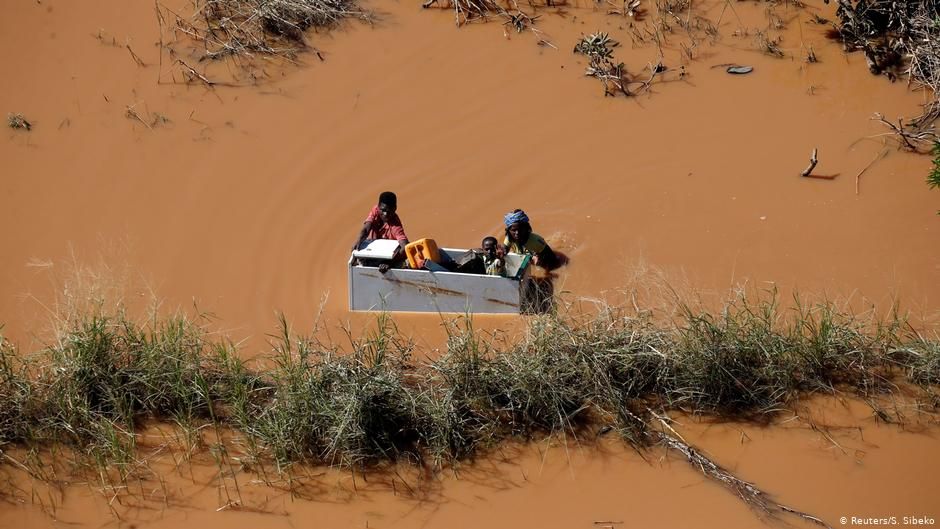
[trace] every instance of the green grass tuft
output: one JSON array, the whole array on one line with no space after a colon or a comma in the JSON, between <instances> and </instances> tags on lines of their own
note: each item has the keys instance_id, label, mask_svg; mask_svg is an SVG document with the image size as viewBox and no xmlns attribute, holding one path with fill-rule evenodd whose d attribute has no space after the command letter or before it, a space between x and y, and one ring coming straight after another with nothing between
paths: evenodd
<instances>
[{"instance_id":1,"label":"green grass tuft","mask_svg":"<svg viewBox=\"0 0 940 529\"><path fill-rule=\"evenodd\" d=\"M932 153L934 156L933 163L933 167L927 178L927 183L930 188L940 188L940 141L936 141L933 146Z\"/></svg>"},{"instance_id":2,"label":"green grass tuft","mask_svg":"<svg viewBox=\"0 0 940 529\"><path fill-rule=\"evenodd\" d=\"M681 305L670 319L655 319L651 312L602 305L592 312L534 316L519 342L498 347L484 340L468 318L450 325L446 351L433 361L416 362L414 344L403 337L387 315L379 316L375 330L360 339L351 339L349 353L311 337L294 334L283 316L271 353L250 366L240 360L234 346L223 338L211 338L204 328L181 314L137 324L122 314L92 313L73 319L54 345L26 359L0 338L0 442L34 448L64 446L83 456L92 468L115 470L123 480L135 463L135 433L147 419L178 424L186 446L196 447L202 442L199 432L205 425L240 431L247 464L273 462L281 472L298 462L361 467L405 459L438 468L472 458L509 438L527 439L567 432L581 438L594 429L615 429L630 443L640 448L658 437L649 434L651 410L675 410L766 422L805 394L854 392L867 400L893 391L904 380L931 394L940 380L940 341L915 333L896 310L882 320L847 312L828 302L808 304L797 298L791 309L781 309L774 290L756 299L738 296L716 313Z\"/></svg>"}]
</instances>

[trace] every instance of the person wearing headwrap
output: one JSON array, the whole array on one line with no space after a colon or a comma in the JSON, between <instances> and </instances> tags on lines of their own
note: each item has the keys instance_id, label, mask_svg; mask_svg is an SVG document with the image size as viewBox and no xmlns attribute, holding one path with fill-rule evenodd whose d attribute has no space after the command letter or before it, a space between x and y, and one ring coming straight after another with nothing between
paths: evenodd
<instances>
[{"instance_id":1,"label":"person wearing headwrap","mask_svg":"<svg viewBox=\"0 0 940 529\"><path fill-rule=\"evenodd\" d=\"M504 220L506 236L503 243L504 252L533 255L535 264L550 270L557 268L561 263L558 257L542 237L532 231L529 218L523 210L517 209L504 215Z\"/></svg>"}]
</instances>

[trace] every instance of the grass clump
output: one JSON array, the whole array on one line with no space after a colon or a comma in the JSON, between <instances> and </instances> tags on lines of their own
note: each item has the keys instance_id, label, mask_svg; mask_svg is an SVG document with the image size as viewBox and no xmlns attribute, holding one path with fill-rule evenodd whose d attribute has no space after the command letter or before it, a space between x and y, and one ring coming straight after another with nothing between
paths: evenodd
<instances>
[{"instance_id":1,"label":"grass clump","mask_svg":"<svg viewBox=\"0 0 940 529\"><path fill-rule=\"evenodd\" d=\"M413 380L413 365L409 360L411 345L402 341L387 319L380 320L378 329L370 336L354 342L352 354L341 355L330 349L318 349L314 340L293 335L282 318L282 332L275 346L272 398L258 412L248 433L257 437L282 468L297 460L348 466L360 466L404 457L420 459L433 431L428 427L430 402L425 392Z\"/></svg>"},{"instance_id":2,"label":"grass clump","mask_svg":"<svg viewBox=\"0 0 940 529\"><path fill-rule=\"evenodd\" d=\"M909 365L909 379L915 382L926 385L940 385L940 343L937 341L923 341L916 345L921 346L911 349L914 356Z\"/></svg>"},{"instance_id":3,"label":"grass clump","mask_svg":"<svg viewBox=\"0 0 940 529\"><path fill-rule=\"evenodd\" d=\"M437 429L434 436L435 442L431 444L433 460L439 463L446 461L452 463L471 457L479 450L491 445L498 433L498 424L489 399L491 385L488 380L492 371L493 349L473 330L472 321L467 321L463 329L455 325L448 326L448 339L446 353L429 365L429 385L434 388L438 398L433 400L434 406L430 409Z\"/></svg>"},{"instance_id":4,"label":"grass clump","mask_svg":"<svg viewBox=\"0 0 940 529\"><path fill-rule=\"evenodd\" d=\"M33 397L33 387L28 374L25 362L17 356L15 348L0 332L0 453L7 443L23 442L30 438L29 432L31 427L28 421L28 407Z\"/></svg>"},{"instance_id":5,"label":"grass clump","mask_svg":"<svg viewBox=\"0 0 940 529\"><path fill-rule=\"evenodd\" d=\"M205 58L210 59L232 58L249 60L255 54L283 57L292 59L301 51L308 48L306 31L312 28L326 29L334 27L346 19L372 20L372 14L359 6L358 0L214 0L196 4L195 11L190 18L185 18L165 8L159 10L161 26L166 25L166 18L175 19L174 25L200 44Z\"/></svg>"},{"instance_id":6,"label":"grass clump","mask_svg":"<svg viewBox=\"0 0 940 529\"><path fill-rule=\"evenodd\" d=\"M493 430L503 435L531 437L535 434L575 429L580 423L590 395L582 390L587 381L584 371L585 365L563 349L544 349L536 351L517 350L477 360L466 357L449 358L451 364L442 366L442 371L468 372L475 367L476 377L452 377L454 384L451 393L457 402L464 406L475 407L475 415L484 417L493 423Z\"/></svg>"},{"instance_id":7,"label":"grass clump","mask_svg":"<svg viewBox=\"0 0 940 529\"><path fill-rule=\"evenodd\" d=\"M684 407L733 416L753 414L764 415L781 409L795 392L792 341L786 333L779 332L776 300L755 307L745 299L726 307L721 314L696 313L685 307L684 324L678 326L673 351L669 358L671 370L663 395L671 407Z\"/></svg>"},{"instance_id":8,"label":"grass clump","mask_svg":"<svg viewBox=\"0 0 940 529\"><path fill-rule=\"evenodd\" d=\"M93 315L80 321L51 349L52 364L47 376L42 381L60 413L89 413L116 420L130 428L134 427L139 416L146 415L157 418L180 417L210 417L214 411L212 405L226 395L227 380L219 364L220 355L225 355L224 348L213 347L206 341L203 330L182 316L172 316L164 320L155 320L148 326L140 326L119 315L115 317ZM70 424L68 417L63 417L63 424Z\"/></svg>"},{"instance_id":9,"label":"grass clump","mask_svg":"<svg viewBox=\"0 0 940 529\"><path fill-rule=\"evenodd\" d=\"M21 410L4 430L10 432L14 439L34 447L63 445L72 448L77 457L76 462L101 469L129 467L134 460L136 432L146 419L189 424L194 421L211 422L220 420L237 401L238 394L260 386L260 377L247 371L228 343L210 343L203 328L180 314L142 324L131 321L122 313L108 315L93 311L71 319L62 333L44 352L31 358L31 370L16 369L10 355L4 354L2 399L26 400L11 409Z\"/></svg>"},{"instance_id":10,"label":"grass clump","mask_svg":"<svg viewBox=\"0 0 940 529\"><path fill-rule=\"evenodd\" d=\"M30 361L36 367L28 371L8 343L0 339L0 442L35 447L65 445L84 455L95 469L118 469L120 480L138 466L135 433L147 419L174 422L190 433L208 424L217 430L220 473L235 476L221 431L236 431L248 454L238 460L248 466L272 462L282 473L298 462L362 468L405 460L436 469L461 463L511 438L530 439L559 434L586 440L614 429L637 450L660 444L682 453L712 477L736 487L742 483L695 450L668 428L670 410L766 422L807 394L855 393L868 402L896 391L903 382L912 383L940 406L934 387L940 383L940 341L919 335L896 310L880 321L871 314L856 315L829 302L808 304L797 298L791 309L781 309L774 290L754 299L740 294L716 312L679 303L662 318L647 310L598 304L596 310L535 316L517 342L499 346L485 340L469 319L450 325L446 351L435 360L417 361L413 342L403 337L386 314L379 317L375 330L350 342L349 352L341 354L336 345L293 333L283 317L271 354L248 367L224 339L211 340L203 327L179 314L138 324L123 315L94 313L71 319L59 339ZM750 500L771 509L758 489L747 489ZM872 406L876 416L888 419L885 411Z\"/></svg>"},{"instance_id":11,"label":"grass clump","mask_svg":"<svg viewBox=\"0 0 940 529\"><path fill-rule=\"evenodd\" d=\"M925 386L940 385L940 340L934 339L932 340L919 336L913 340L898 346L893 352L893 356L896 362L904 367L907 379L915 383Z\"/></svg>"},{"instance_id":12,"label":"grass clump","mask_svg":"<svg viewBox=\"0 0 940 529\"><path fill-rule=\"evenodd\" d=\"M840 311L829 302L811 308L799 303L795 309L796 325L793 331L797 351L798 383L797 388L803 391L832 393L842 387L851 388L860 393L867 394L884 390L883 382L889 375L890 365L887 357L893 346L905 337L900 331L903 320L897 313L884 322L873 322L861 320L855 315Z\"/></svg>"},{"instance_id":13,"label":"grass clump","mask_svg":"<svg viewBox=\"0 0 940 529\"><path fill-rule=\"evenodd\" d=\"M445 463L468 458L508 437L530 438L560 432L582 433L589 426L614 427L639 443L643 427L641 418L650 408L766 420L804 394L850 391L866 396L890 392L900 372L917 385L937 384L938 343L904 331L904 320L895 313L883 323L859 317L825 302L807 306L798 299L791 310L780 310L775 292L755 301L740 295L716 313L681 305L672 320L656 320L650 312L604 306L590 314L535 316L521 342L498 348L482 339L469 322L463 327L451 326L445 354L427 364L413 360L414 344L404 339L386 316L380 317L376 330L360 340L351 340L351 352L341 355L333 345L293 334L283 317L272 355L250 369L226 341L210 342L203 328L178 315L140 325L121 315L94 314L76 320L46 352L35 373L27 373L8 345L4 345L0 373L4 379L2 437L9 441L64 442L75 447L116 445L149 418L187 424L200 421L228 426L243 432L258 456L270 456L282 469L297 461L356 466L403 459Z\"/></svg>"}]
</instances>

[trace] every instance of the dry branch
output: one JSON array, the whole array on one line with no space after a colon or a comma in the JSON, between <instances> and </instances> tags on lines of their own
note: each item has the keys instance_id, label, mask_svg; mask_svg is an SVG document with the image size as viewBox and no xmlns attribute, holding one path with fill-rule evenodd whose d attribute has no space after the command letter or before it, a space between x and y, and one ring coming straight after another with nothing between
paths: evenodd
<instances>
[{"instance_id":1,"label":"dry branch","mask_svg":"<svg viewBox=\"0 0 940 529\"><path fill-rule=\"evenodd\" d=\"M808 177L812 172L816 166L818 162L817 153L818 155L818 149L814 148L811 155L808 166L801 173L801 177Z\"/></svg>"},{"instance_id":2,"label":"dry branch","mask_svg":"<svg viewBox=\"0 0 940 529\"><path fill-rule=\"evenodd\" d=\"M128 42L125 46L132 58L138 66L143 67L147 66L145 62L134 52L129 43Z\"/></svg>"},{"instance_id":3,"label":"dry branch","mask_svg":"<svg viewBox=\"0 0 940 529\"><path fill-rule=\"evenodd\" d=\"M125 110L125 114L129 119L133 119L141 123L149 130L153 130L151 125L146 121L140 115L136 110L134 105L128 105Z\"/></svg>"},{"instance_id":4,"label":"dry branch","mask_svg":"<svg viewBox=\"0 0 940 529\"><path fill-rule=\"evenodd\" d=\"M935 142L940 140L940 136L934 131L932 127L919 129L910 125L905 125L902 118L898 118L897 124L890 122L880 113L875 113L871 119L879 121L890 129L899 141L902 147L913 152L929 152Z\"/></svg>"},{"instance_id":5,"label":"dry branch","mask_svg":"<svg viewBox=\"0 0 940 529\"><path fill-rule=\"evenodd\" d=\"M858 195L859 193L859 187L860 177L877 161L885 156L889 151L885 149L880 152L872 161L861 170L857 174L855 178L855 194Z\"/></svg>"},{"instance_id":6,"label":"dry branch","mask_svg":"<svg viewBox=\"0 0 940 529\"><path fill-rule=\"evenodd\" d=\"M207 86L211 87L216 84L197 71L191 66L182 60L177 58L177 64L183 67L185 71L188 75L190 79L198 79L207 85Z\"/></svg>"},{"instance_id":7,"label":"dry branch","mask_svg":"<svg viewBox=\"0 0 940 529\"><path fill-rule=\"evenodd\" d=\"M832 528L821 519L799 510L772 501L766 493L753 484L737 477L688 444L669 424L666 417L649 410L647 411L663 426L663 430L654 433L663 445L682 454L693 468L697 469L706 476L722 484L737 494L742 500L762 513L773 516L782 512L789 513L827 528Z\"/></svg>"}]
</instances>

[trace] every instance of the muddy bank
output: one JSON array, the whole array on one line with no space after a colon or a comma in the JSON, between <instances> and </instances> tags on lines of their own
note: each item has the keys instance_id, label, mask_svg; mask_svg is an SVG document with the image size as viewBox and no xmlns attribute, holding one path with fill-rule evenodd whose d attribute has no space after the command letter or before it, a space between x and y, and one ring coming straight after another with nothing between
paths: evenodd
<instances>
[{"instance_id":1,"label":"muddy bank","mask_svg":"<svg viewBox=\"0 0 940 529\"><path fill-rule=\"evenodd\" d=\"M501 213L518 206L528 210L536 230L573 258L557 289L592 297L622 287L633 265L644 261L702 289L722 290L739 281L841 295L858 293L885 305L897 296L917 311L936 312L940 281L936 200L923 185L930 160L896 152L869 118L874 110L892 116L915 113L925 97L867 72L861 56L843 54L806 15L832 9L812 2L805 12L780 8L783 60L756 52L753 31L769 24L762 4L739 4L722 18L720 41L699 46L683 80L659 84L641 98L611 100L592 79L582 78L584 58L568 52L579 34L603 29L625 44L616 53L635 72L658 54L651 45L632 45L626 20L583 7L565 7L563 16L547 13L538 23L560 50L537 46L528 34L504 36L497 24L454 28L451 11L423 10L413 2L382 3L380 22L312 36L327 60L304 57L300 68L269 68L272 79L255 89L172 84L182 77L159 59L157 25L152 6L107 1L88 6L61 1L17 4L0 24L4 62L11 73L0 80L0 110L24 113L36 126L27 134L6 130L0 143L4 163L0 279L0 317L8 334L27 344L47 313L41 304L52 297L48 269L70 261L95 262L101 254L176 306L198 303L259 348L279 309L309 327L325 295L325 317L361 324L363 318L346 313L344 260L356 228L381 190L396 189L406 230L412 238L430 236L450 246L474 246L486 234L499 232ZM813 147L820 149L819 174L839 175L831 181L798 178ZM396 321L422 336L433 336L439 325L425 317L400 317ZM733 78L712 65L733 62L754 65L755 74ZM126 115L128 105L148 118L158 113L170 119L150 129ZM665 43L666 65L680 67L680 36ZM886 148L886 156L864 173L856 196L854 176ZM821 62L804 65L801 51L811 43ZM481 320L481 325L504 326L506 319ZM138 67L125 43L147 64Z\"/></svg>"}]
</instances>

